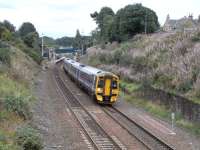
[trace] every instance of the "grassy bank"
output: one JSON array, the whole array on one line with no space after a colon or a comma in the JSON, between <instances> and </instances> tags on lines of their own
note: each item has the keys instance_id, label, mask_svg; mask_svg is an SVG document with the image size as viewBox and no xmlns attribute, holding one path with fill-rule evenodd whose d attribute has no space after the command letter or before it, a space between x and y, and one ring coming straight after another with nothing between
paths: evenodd
<instances>
[{"instance_id":1,"label":"grassy bank","mask_svg":"<svg viewBox=\"0 0 200 150\"><path fill-rule=\"evenodd\" d=\"M41 141L38 134L36 130L31 128L29 124L31 117L31 113L30 108L33 103L34 99L34 98L31 93L31 92L27 87L27 86L20 83L12 79L9 75L5 73L3 75L1 72L0 77L0 96L1 94L0 101L0 150L16 150L20 149L29 150L37 150L41 149L42 146ZM24 132L23 134L19 131L23 130L27 130L25 129L30 128L31 132Z\"/></svg>"},{"instance_id":2,"label":"grassy bank","mask_svg":"<svg viewBox=\"0 0 200 150\"><path fill-rule=\"evenodd\" d=\"M121 82L121 87L124 87L129 91L127 92L132 94L124 94L122 91L121 93L122 98L136 107L141 108L153 115L159 118L166 120L170 122L172 110L166 108L165 106L156 104L143 98L137 96L137 92L139 91L141 86L140 84L132 83L128 83L124 81ZM176 121L176 126L178 126L185 129L191 133L195 135L200 136L200 125L188 121L184 119L183 118L180 114L176 113L175 115Z\"/></svg>"}]
</instances>

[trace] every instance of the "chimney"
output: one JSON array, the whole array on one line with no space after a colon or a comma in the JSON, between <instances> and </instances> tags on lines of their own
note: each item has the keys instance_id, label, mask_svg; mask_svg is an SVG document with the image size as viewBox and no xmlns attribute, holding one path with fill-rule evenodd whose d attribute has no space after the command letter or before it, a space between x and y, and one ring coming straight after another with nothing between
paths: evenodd
<instances>
[{"instance_id":1,"label":"chimney","mask_svg":"<svg viewBox=\"0 0 200 150\"><path fill-rule=\"evenodd\" d=\"M191 14L190 13L188 18L191 20L193 20L193 15Z\"/></svg>"}]
</instances>

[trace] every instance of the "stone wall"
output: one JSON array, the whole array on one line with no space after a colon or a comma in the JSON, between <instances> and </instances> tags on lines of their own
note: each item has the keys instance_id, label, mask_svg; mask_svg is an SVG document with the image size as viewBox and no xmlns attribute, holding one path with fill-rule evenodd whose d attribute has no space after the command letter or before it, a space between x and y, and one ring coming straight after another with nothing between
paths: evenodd
<instances>
[{"instance_id":1,"label":"stone wall","mask_svg":"<svg viewBox=\"0 0 200 150\"><path fill-rule=\"evenodd\" d=\"M166 107L171 109L173 111L181 114L185 119L195 122L200 123L200 104L195 103L192 101L183 97L175 95L159 89L156 89L152 87L145 87L143 91L142 89L143 92L139 92L139 96L145 97L146 99L150 100L155 103L162 104L160 105L165 105Z\"/></svg>"}]
</instances>

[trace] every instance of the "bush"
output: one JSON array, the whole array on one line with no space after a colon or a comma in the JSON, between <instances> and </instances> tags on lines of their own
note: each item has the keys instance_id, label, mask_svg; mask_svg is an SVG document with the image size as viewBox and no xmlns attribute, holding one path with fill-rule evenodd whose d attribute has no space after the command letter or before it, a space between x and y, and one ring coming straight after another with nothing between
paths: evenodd
<instances>
[{"instance_id":1,"label":"bush","mask_svg":"<svg viewBox=\"0 0 200 150\"><path fill-rule=\"evenodd\" d=\"M135 71L141 72L145 70L147 67L148 69L148 59L144 56L139 56L135 57L132 61L132 67L133 67Z\"/></svg>"},{"instance_id":2,"label":"bush","mask_svg":"<svg viewBox=\"0 0 200 150\"><path fill-rule=\"evenodd\" d=\"M36 132L38 131L34 129L31 127L27 126L25 127L24 127L17 129L16 136L16 140L17 144L21 145L22 146L24 150L41 150L43 148L40 136L38 132Z\"/></svg>"},{"instance_id":3,"label":"bush","mask_svg":"<svg viewBox=\"0 0 200 150\"><path fill-rule=\"evenodd\" d=\"M17 40L16 43L16 47L18 48L30 56L33 60L39 64L40 64L42 60L41 53L40 55L39 51L35 50L36 49L29 48L24 44L23 43L21 40Z\"/></svg>"},{"instance_id":4,"label":"bush","mask_svg":"<svg viewBox=\"0 0 200 150\"><path fill-rule=\"evenodd\" d=\"M18 150L20 149L15 146L13 146L9 144L5 144L1 142L0 143L0 150Z\"/></svg>"},{"instance_id":5,"label":"bush","mask_svg":"<svg viewBox=\"0 0 200 150\"><path fill-rule=\"evenodd\" d=\"M200 32L197 33L197 34L193 36L191 40L194 42L199 42L200 40Z\"/></svg>"},{"instance_id":6,"label":"bush","mask_svg":"<svg viewBox=\"0 0 200 150\"><path fill-rule=\"evenodd\" d=\"M19 150L19 147L16 145L8 144L8 140L4 133L3 134L0 130L0 150Z\"/></svg>"},{"instance_id":7,"label":"bush","mask_svg":"<svg viewBox=\"0 0 200 150\"><path fill-rule=\"evenodd\" d=\"M10 51L8 48L0 48L0 62L2 62L8 65L10 65L11 58L10 57L11 52Z\"/></svg>"},{"instance_id":8,"label":"bush","mask_svg":"<svg viewBox=\"0 0 200 150\"><path fill-rule=\"evenodd\" d=\"M155 86L169 88L173 88L172 82L173 78L173 77L167 74L161 73L156 73L153 78L154 87Z\"/></svg>"},{"instance_id":9,"label":"bush","mask_svg":"<svg viewBox=\"0 0 200 150\"><path fill-rule=\"evenodd\" d=\"M2 121L6 119L7 119L8 116L7 111L1 110L0 113L0 121ZM0 135L0 142L1 140L1 133Z\"/></svg>"},{"instance_id":10,"label":"bush","mask_svg":"<svg viewBox=\"0 0 200 150\"><path fill-rule=\"evenodd\" d=\"M192 89L193 84L192 83L190 80L186 80L188 81L185 81L178 85L177 90L184 93L187 92Z\"/></svg>"},{"instance_id":11,"label":"bush","mask_svg":"<svg viewBox=\"0 0 200 150\"><path fill-rule=\"evenodd\" d=\"M26 53L35 61L39 64L41 63L42 59L42 58L38 51L35 50L30 48L23 48L25 49L21 49Z\"/></svg>"},{"instance_id":12,"label":"bush","mask_svg":"<svg viewBox=\"0 0 200 150\"><path fill-rule=\"evenodd\" d=\"M7 96L4 101L3 103L6 110L14 112L25 119L27 119L31 118L31 114L29 106L29 101L25 98L21 96L18 97L14 96Z\"/></svg>"}]
</instances>

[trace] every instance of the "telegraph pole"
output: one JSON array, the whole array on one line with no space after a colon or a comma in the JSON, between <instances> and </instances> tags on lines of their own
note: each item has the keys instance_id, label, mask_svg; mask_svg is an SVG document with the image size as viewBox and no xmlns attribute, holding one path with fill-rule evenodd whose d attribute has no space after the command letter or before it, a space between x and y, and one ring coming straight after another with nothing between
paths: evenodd
<instances>
[{"instance_id":1,"label":"telegraph pole","mask_svg":"<svg viewBox=\"0 0 200 150\"><path fill-rule=\"evenodd\" d=\"M84 45L83 46L84 41L83 37L84 31L82 28L81 35L82 33L81 40L81 55L83 55L83 51Z\"/></svg>"},{"instance_id":2,"label":"telegraph pole","mask_svg":"<svg viewBox=\"0 0 200 150\"><path fill-rule=\"evenodd\" d=\"M145 30L144 28L145 31L145 35L147 32L147 13L145 11Z\"/></svg>"},{"instance_id":3,"label":"telegraph pole","mask_svg":"<svg viewBox=\"0 0 200 150\"><path fill-rule=\"evenodd\" d=\"M44 48L44 44L43 37L43 33L42 36L42 56L43 58Z\"/></svg>"}]
</instances>

